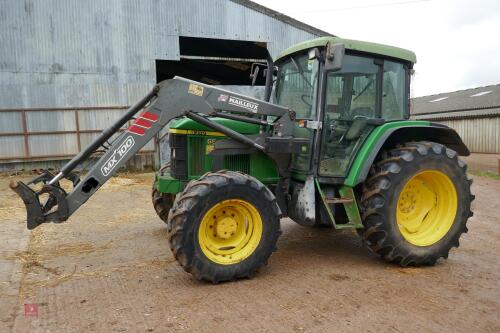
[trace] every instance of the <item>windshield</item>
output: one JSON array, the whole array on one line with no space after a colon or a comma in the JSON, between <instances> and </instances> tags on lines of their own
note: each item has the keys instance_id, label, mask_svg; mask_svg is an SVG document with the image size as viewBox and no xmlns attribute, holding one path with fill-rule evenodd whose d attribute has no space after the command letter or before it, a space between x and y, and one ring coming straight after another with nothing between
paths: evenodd
<instances>
[{"instance_id":1,"label":"windshield","mask_svg":"<svg viewBox=\"0 0 500 333\"><path fill-rule=\"evenodd\" d=\"M318 78L318 59L309 60L307 52L306 54L293 55L279 66L276 88L276 103L280 105L288 107L294 110L297 118L312 118L314 115L313 103L314 105Z\"/></svg>"}]
</instances>

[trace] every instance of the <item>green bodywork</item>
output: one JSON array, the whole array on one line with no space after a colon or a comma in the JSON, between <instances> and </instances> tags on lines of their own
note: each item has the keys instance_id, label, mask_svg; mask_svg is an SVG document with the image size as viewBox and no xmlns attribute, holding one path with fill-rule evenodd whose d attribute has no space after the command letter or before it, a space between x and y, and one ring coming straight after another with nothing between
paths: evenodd
<instances>
[{"instance_id":1,"label":"green bodywork","mask_svg":"<svg viewBox=\"0 0 500 333\"><path fill-rule=\"evenodd\" d=\"M186 180L173 179L168 172L159 173L157 176L157 187L160 192L165 193L176 193L181 192L186 181L199 178L203 173L211 171L212 159L207 153L206 147L209 145L209 140L220 140L226 137L219 133L214 137L215 132L210 132L210 129L192 120L183 118L173 123L170 127L170 131L181 130L187 130L196 131L196 134L183 134L188 136L188 152L192 152L197 151L204 155L203 164L203 168L194 168L195 159L201 156L196 154L188 159L188 168L191 172ZM396 128L400 128L420 126L429 126L431 122L425 121L395 121L384 124L373 129L361 146L354 159L347 175L344 181L344 185L351 188L359 184L365 180L361 176L362 170L366 165L370 154L380 143L381 138L388 132ZM262 153L252 154L249 158L249 170L239 170L250 174L266 184L275 184L278 180L278 173L274 164L267 156ZM214 118L214 121L245 134L257 134L260 126L241 122L218 118ZM295 180L305 180L306 177L305 173L294 172L292 175ZM200 147L205 148L200 150Z\"/></svg>"},{"instance_id":2,"label":"green bodywork","mask_svg":"<svg viewBox=\"0 0 500 333\"><path fill-rule=\"evenodd\" d=\"M215 122L238 132L242 134L257 134L259 131L259 125L238 121L231 120L220 118L210 118ZM171 123L169 128L172 130L185 130L208 131L213 131L213 130L188 118L181 118L176 120Z\"/></svg>"},{"instance_id":3,"label":"green bodywork","mask_svg":"<svg viewBox=\"0 0 500 333\"><path fill-rule=\"evenodd\" d=\"M353 187L365 180L360 177L363 168L365 167L369 156L373 149L380 143L380 139L389 131L396 128L400 128L418 126L429 126L431 122L425 121L412 121L407 120L403 121L396 121L387 123L373 129L365 141L356 155L343 185Z\"/></svg>"},{"instance_id":4,"label":"green bodywork","mask_svg":"<svg viewBox=\"0 0 500 333\"><path fill-rule=\"evenodd\" d=\"M177 193L183 190L184 185L190 180L197 179L203 174L212 170L213 157L209 155L216 140L227 139L222 133L215 132L209 128L190 119L186 118L182 118L172 122L169 128L171 135L184 135L187 137L188 167L188 175L187 179L177 179L172 177L168 170L158 173L156 177L156 185L158 190L163 193ZM265 184L275 184L278 180L278 173L273 161L264 154L259 152L251 155L237 155L225 157L223 167L227 169L244 172L253 176ZM212 118L212 120L224 126L246 135L259 134L259 125L251 124L243 122L219 118Z\"/></svg>"}]
</instances>

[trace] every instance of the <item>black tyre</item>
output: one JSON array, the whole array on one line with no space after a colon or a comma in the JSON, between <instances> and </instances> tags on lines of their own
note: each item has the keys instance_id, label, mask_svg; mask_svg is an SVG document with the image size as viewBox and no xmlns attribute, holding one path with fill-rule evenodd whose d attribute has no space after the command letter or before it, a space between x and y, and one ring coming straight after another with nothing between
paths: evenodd
<instances>
[{"instance_id":1,"label":"black tyre","mask_svg":"<svg viewBox=\"0 0 500 333\"><path fill-rule=\"evenodd\" d=\"M459 239L463 232L467 232L466 221L472 216L471 202L474 198L470 190L472 180L467 176L465 163L458 158L457 153L440 144L431 142L408 143L383 153L381 157L372 169L363 189L361 204L364 229L357 230L368 247L387 261L396 263L402 266L434 265L439 258L447 258L451 247L459 247Z\"/></svg>"},{"instance_id":2,"label":"black tyre","mask_svg":"<svg viewBox=\"0 0 500 333\"><path fill-rule=\"evenodd\" d=\"M276 245L280 232L280 221L281 212L272 192L258 180L242 173L230 171L220 171L206 174L199 179L188 184L182 193L177 196L168 219L170 247L176 259L184 269L198 279L210 281L214 283L253 276L260 267L266 264L271 253L276 250Z\"/></svg>"},{"instance_id":3,"label":"black tyre","mask_svg":"<svg viewBox=\"0 0 500 333\"><path fill-rule=\"evenodd\" d=\"M167 224L169 212L173 205L176 195L167 193L162 193L157 190L155 184L153 184L152 191L152 200L153 206L157 214L164 223ZM168 162L159 169L160 176L165 172L170 172L170 162Z\"/></svg>"},{"instance_id":4,"label":"black tyre","mask_svg":"<svg viewBox=\"0 0 500 333\"><path fill-rule=\"evenodd\" d=\"M168 217L169 212L173 205L175 199L175 195L167 193L162 193L157 190L153 184L152 193L152 200L153 206L157 214L164 223L167 223Z\"/></svg>"}]
</instances>

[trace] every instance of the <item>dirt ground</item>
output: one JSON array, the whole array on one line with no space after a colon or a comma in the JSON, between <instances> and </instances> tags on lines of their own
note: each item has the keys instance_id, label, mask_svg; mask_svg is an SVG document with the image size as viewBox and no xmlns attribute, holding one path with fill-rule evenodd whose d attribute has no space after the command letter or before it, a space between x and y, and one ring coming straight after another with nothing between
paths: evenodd
<instances>
[{"instance_id":1,"label":"dirt ground","mask_svg":"<svg viewBox=\"0 0 500 333\"><path fill-rule=\"evenodd\" d=\"M491 174L499 175L500 165L500 154L491 154L473 153L467 157L462 157L467 163L470 170L474 170L475 171L493 173Z\"/></svg>"},{"instance_id":2,"label":"dirt ground","mask_svg":"<svg viewBox=\"0 0 500 333\"><path fill-rule=\"evenodd\" d=\"M167 242L166 227L155 215L150 202L151 173L115 177L66 223L44 225L31 232L26 231L23 205L7 187L8 177L0 177L0 219L2 226L0 237L0 332L49 332L116 331L145 332L185 331L206 332L345 332L500 332L500 181L476 176L473 190L477 196L474 206L475 215L469 222L469 232L462 239L460 248L452 251L449 259L429 268L402 268L383 262L363 248L355 232L304 228L286 219L282 220L283 233L276 253L271 258L268 265L253 279L215 285L195 280L181 269L170 252ZM38 316L26 316L24 304L37 304Z\"/></svg>"}]
</instances>

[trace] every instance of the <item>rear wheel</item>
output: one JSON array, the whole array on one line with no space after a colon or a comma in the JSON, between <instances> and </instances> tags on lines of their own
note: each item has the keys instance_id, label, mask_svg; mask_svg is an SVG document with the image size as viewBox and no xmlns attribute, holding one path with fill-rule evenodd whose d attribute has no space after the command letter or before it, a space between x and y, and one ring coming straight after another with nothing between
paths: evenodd
<instances>
[{"instance_id":1,"label":"rear wheel","mask_svg":"<svg viewBox=\"0 0 500 333\"><path fill-rule=\"evenodd\" d=\"M266 264L271 253L276 250L276 245L280 232L279 218L281 214L275 198L269 189L253 177L233 171L222 171L206 174L199 179L188 184L182 193L178 195L168 218L170 247L181 266L197 278L216 283L234 279L253 276L260 267Z\"/></svg>"},{"instance_id":2,"label":"rear wheel","mask_svg":"<svg viewBox=\"0 0 500 333\"><path fill-rule=\"evenodd\" d=\"M467 231L466 222L472 214L470 205L474 197L469 190L472 180L467 177L465 164L458 157L456 153L440 144L431 142L416 142L403 145L384 153L381 159L372 169L364 187L361 201L364 229L358 230L361 236L372 251L382 256L385 260L405 266L433 265L440 257L447 258L450 250L453 246L458 247L461 234Z\"/></svg>"}]
</instances>

